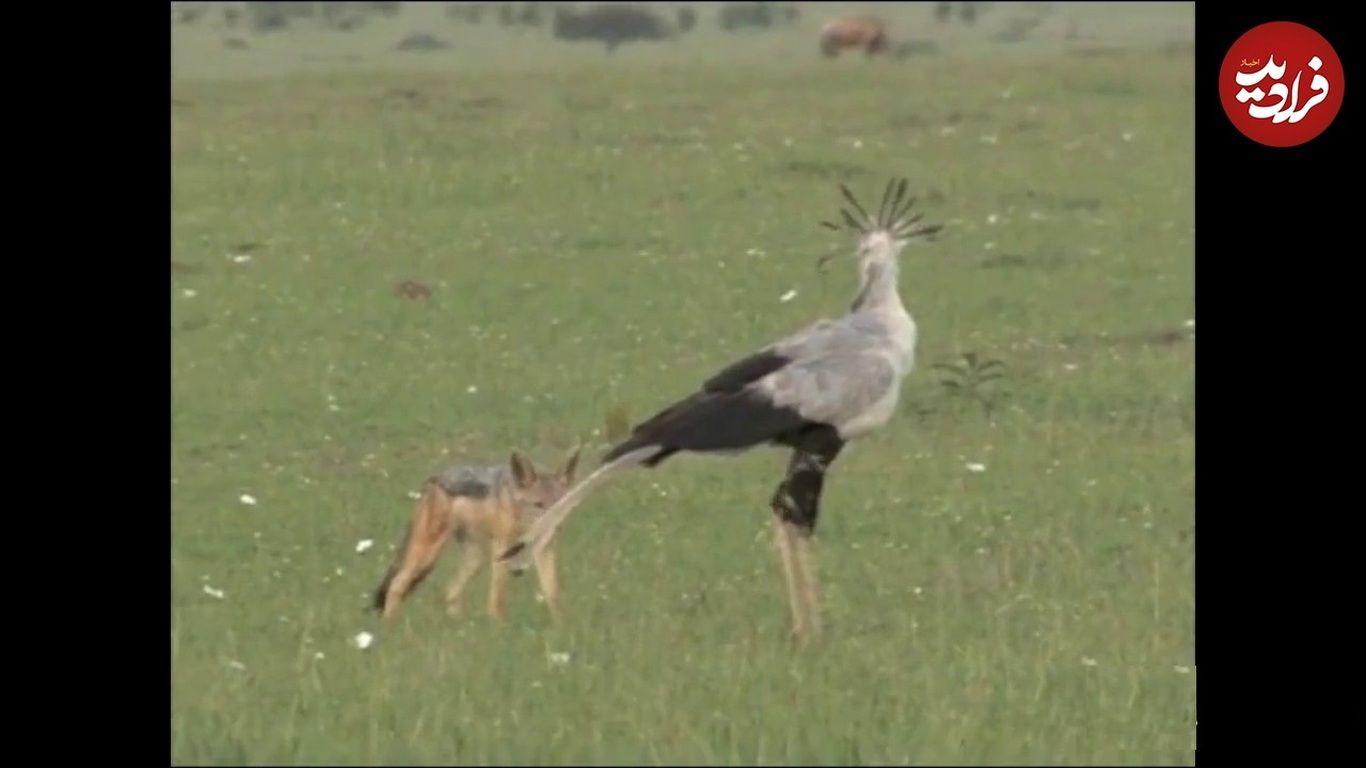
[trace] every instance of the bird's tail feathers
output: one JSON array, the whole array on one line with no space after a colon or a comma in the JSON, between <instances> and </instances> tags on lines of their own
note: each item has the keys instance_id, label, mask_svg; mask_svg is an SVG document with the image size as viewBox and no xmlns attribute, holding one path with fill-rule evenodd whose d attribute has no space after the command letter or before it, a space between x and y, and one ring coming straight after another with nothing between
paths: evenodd
<instances>
[{"instance_id":1,"label":"bird's tail feathers","mask_svg":"<svg viewBox=\"0 0 1366 768\"><path fill-rule=\"evenodd\" d=\"M582 502L590 491L618 472L643 463L662 449L657 445L649 445L627 452L602 465L577 485L568 491L524 532L515 543L499 556L499 560L509 561L509 568L514 571L524 570L532 559L542 551L569 513Z\"/></svg>"}]
</instances>

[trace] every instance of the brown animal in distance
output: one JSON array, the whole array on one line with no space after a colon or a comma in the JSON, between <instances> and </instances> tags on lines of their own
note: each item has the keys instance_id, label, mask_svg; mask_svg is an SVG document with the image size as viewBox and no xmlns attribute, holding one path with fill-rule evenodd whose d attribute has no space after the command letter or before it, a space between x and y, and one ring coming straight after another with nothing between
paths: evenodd
<instances>
[{"instance_id":1,"label":"brown animal in distance","mask_svg":"<svg viewBox=\"0 0 1366 768\"><path fill-rule=\"evenodd\" d=\"M889 43L886 21L872 17L844 17L827 22L820 30L820 48L823 55L833 58L846 48L863 48L868 58L887 50Z\"/></svg>"}]
</instances>

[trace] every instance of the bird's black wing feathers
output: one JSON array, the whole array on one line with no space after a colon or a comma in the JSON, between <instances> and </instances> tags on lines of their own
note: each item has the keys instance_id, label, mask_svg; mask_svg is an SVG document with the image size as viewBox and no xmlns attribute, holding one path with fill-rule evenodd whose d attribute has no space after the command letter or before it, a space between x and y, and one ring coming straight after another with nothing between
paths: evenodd
<instances>
[{"instance_id":1,"label":"bird's black wing feathers","mask_svg":"<svg viewBox=\"0 0 1366 768\"><path fill-rule=\"evenodd\" d=\"M658 446L661 450L642 464L651 468L678 451L707 452L741 451L765 443L788 443L810 429L821 426L800 415L794 408L775 406L766 394L746 387L784 368L800 357L799 351L819 349L822 341L835 326L828 320L822 320L725 367L706 380L698 391L660 411L634 428L630 436L608 451L603 460L607 462L641 447Z\"/></svg>"},{"instance_id":2,"label":"bird's black wing feathers","mask_svg":"<svg viewBox=\"0 0 1366 768\"><path fill-rule=\"evenodd\" d=\"M665 409L635 427L630 436L609 450L602 460L607 462L641 447L659 446L660 452L642 463L652 468L676 452L685 451L704 453L742 451L765 443L789 441L815 425L791 408L777 407L761 394L750 391L733 392L697 392Z\"/></svg>"},{"instance_id":3,"label":"bird's black wing feathers","mask_svg":"<svg viewBox=\"0 0 1366 768\"><path fill-rule=\"evenodd\" d=\"M791 358L777 353L768 348L757 353L748 356L726 367L705 381L701 387L702 391L712 393L736 393L745 386L791 363Z\"/></svg>"}]
</instances>

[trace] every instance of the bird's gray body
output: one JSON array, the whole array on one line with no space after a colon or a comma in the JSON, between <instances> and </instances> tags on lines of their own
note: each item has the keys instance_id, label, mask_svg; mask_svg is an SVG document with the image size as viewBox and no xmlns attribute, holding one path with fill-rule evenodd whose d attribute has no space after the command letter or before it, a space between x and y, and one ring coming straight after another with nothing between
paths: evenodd
<instances>
[{"instance_id":1,"label":"bird's gray body","mask_svg":"<svg viewBox=\"0 0 1366 768\"><path fill-rule=\"evenodd\" d=\"M748 385L778 407L794 409L803 419L834 427L842 439L849 440L862 436L886 423L895 411L902 381L913 368L918 328L896 294L896 264L871 263L865 266L860 292L849 312L836 320L823 319L764 348L759 354L776 354L790 362Z\"/></svg>"}]
</instances>

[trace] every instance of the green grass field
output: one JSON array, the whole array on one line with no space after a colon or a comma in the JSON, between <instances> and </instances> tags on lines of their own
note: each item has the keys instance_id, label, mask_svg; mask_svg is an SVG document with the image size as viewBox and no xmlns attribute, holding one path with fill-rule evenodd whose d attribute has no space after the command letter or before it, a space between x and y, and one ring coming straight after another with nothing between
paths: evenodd
<instances>
[{"instance_id":1,"label":"green grass field","mask_svg":"<svg viewBox=\"0 0 1366 768\"><path fill-rule=\"evenodd\" d=\"M900 60L819 59L813 33L830 9L808 7L796 28L745 37L721 34L705 12L693 38L616 51L446 22L435 8L416 9L456 47L430 56L389 51L414 22L388 19L348 35L277 32L236 51L203 24L173 31L171 344L172 348L171 757L176 764L271 763L1066 763L1194 763L1194 152L1190 5L1068 7L1092 42L1061 40L1059 16L1022 45L990 42L1013 9L1000 3L973 30L934 28L927 6L896 9L903 26L943 35L942 52ZM718 367L809 321L842 312L856 287L851 258L818 273L818 256L852 253L852 239L816 226L838 213L837 181L872 199L893 173L909 176L929 220L947 224L939 242L907 248L901 293L921 328L917 363L891 425L841 455L827 482L817 548L828 632L821 645L794 653L766 504L788 456L766 449L733 460L681 459L613 482L570 517L558 544L566 622L550 627L530 577L514 581L506 625L484 617L486 570L471 588L464 619L446 617L441 599L456 550L387 627L365 609L411 514L410 491L449 461L500 461L518 446L546 465L581 440L594 467L612 410L637 419L687 393ZM969 353L1006 364L985 406L943 385L937 365ZM429 287L425 301L398 294L404 280ZM376 638L366 651L351 644L362 630Z\"/></svg>"}]
</instances>

